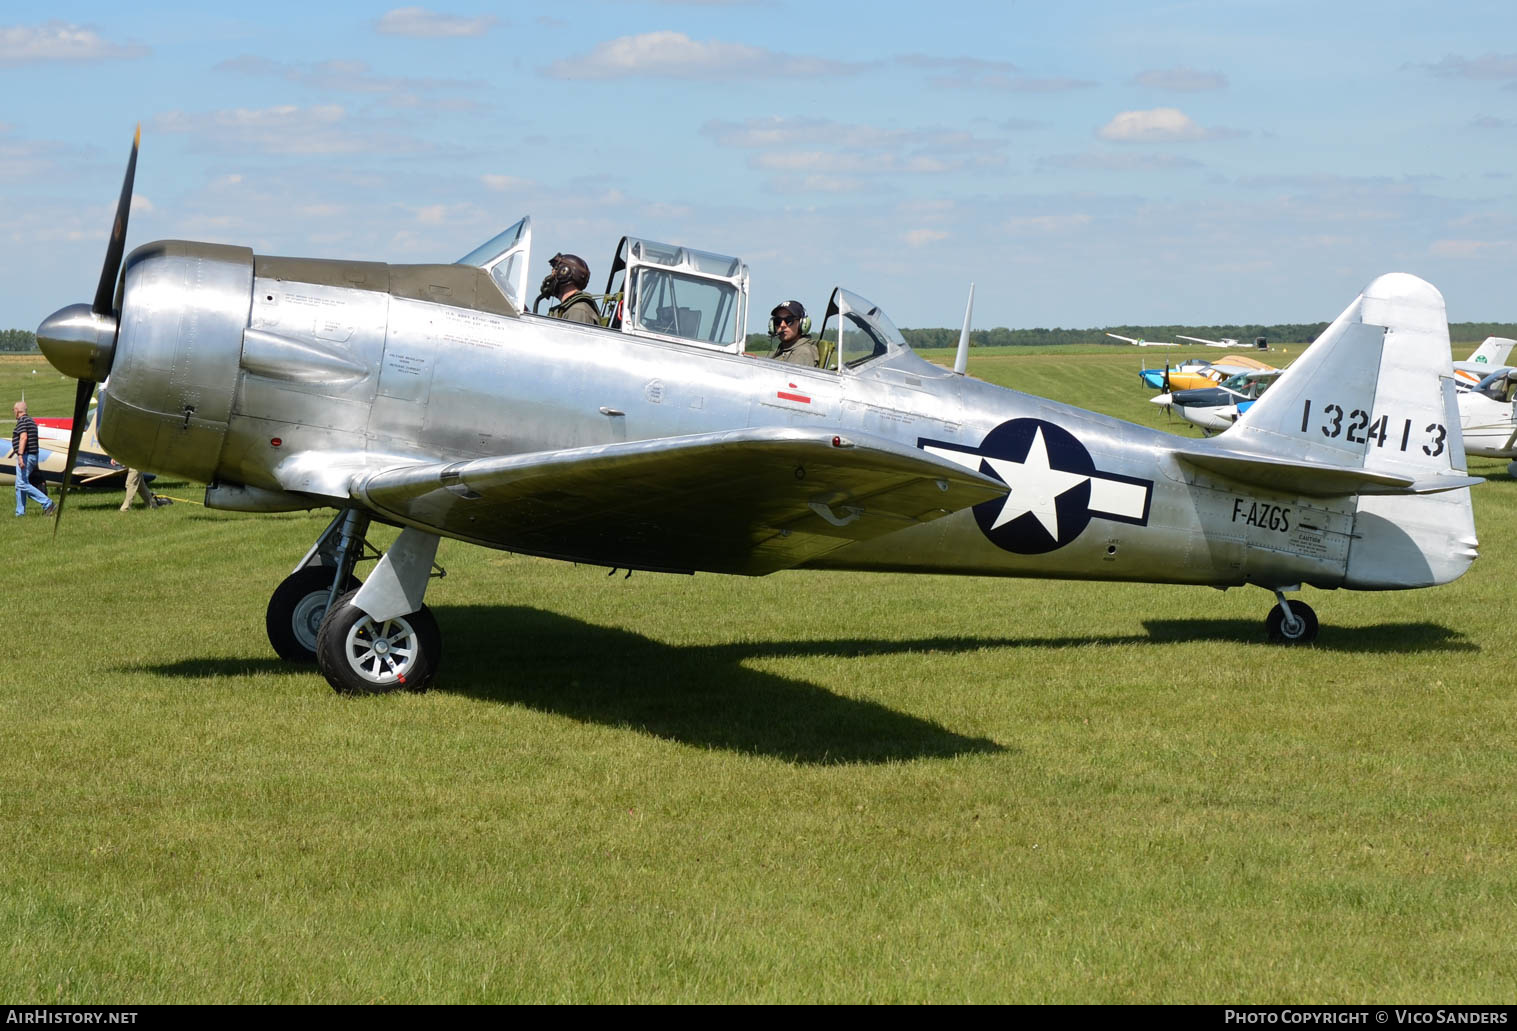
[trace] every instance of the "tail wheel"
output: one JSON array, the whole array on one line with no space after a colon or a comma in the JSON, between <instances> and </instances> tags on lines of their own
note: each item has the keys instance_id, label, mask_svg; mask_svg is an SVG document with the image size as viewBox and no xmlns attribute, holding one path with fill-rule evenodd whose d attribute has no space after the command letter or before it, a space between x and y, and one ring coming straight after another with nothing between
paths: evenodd
<instances>
[{"instance_id":1,"label":"tail wheel","mask_svg":"<svg viewBox=\"0 0 1517 1031\"><path fill-rule=\"evenodd\" d=\"M280 583L271 597L266 612L266 630L268 638L276 653L287 662L307 664L316 662L317 636L326 611L336 571L333 567L312 566L300 569ZM356 589L360 582L350 574L339 588L339 594Z\"/></svg>"},{"instance_id":2,"label":"tail wheel","mask_svg":"<svg viewBox=\"0 0 1517 1031\"><path fill-rule=\"evenodd\" d=\"M1319 627L1317 616L1311 607L1303 602L1295 601L1290 603L1290 610L1294 619L1287 619L1284 608L1278 604L1273 607L1266 619L1266 627L1269 639L1272 643L1293 645L1300 644L1309 644L1315 641Z\"/></svg>"},{"instance_id":3,"label":"tail wheel","mask_svg":"<svg viewBox=\"0 0 1517 1031\"><path fill-rule=\"evenodd\" d=\"M321 624L316 651L318 666L330 685L341 695L383 694L400 689L423 691L437 671L441 653L441 634L430 611L425 605L419 611L381 621L374 620L353 604L356 590L340 597Z\"/></svg>"}]
</instances>

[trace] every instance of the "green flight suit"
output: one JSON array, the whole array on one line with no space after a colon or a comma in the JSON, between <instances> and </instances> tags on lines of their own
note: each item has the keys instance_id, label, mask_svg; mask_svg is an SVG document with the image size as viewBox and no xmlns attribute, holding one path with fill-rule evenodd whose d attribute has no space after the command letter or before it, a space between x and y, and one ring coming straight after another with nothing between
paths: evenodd
<instances>
[{"instance_id":1,"label":"green flight suit","mask_svg":"<svg viewBox=\"0 0 1517 1031\"><path fill-rule=\"evenodd\" d=\"M549 309L549 316L567 321L591 325L600 325L598 306L595 297L584 291L577 291L565 300Z\"/></svg>"},{"instance_id":2,"label":"green flight suit","mask_svg":"<svg viewBox=\"0 0 1517 1031\"><path fill-rule=\"evenodd\" d=\"M775 349L767 356L772 359L789 363L812 367L817 367L819 360L819 351L817 341L808 334L798 338L788 348L776 340Z\"/></svg>"}]
</instances>

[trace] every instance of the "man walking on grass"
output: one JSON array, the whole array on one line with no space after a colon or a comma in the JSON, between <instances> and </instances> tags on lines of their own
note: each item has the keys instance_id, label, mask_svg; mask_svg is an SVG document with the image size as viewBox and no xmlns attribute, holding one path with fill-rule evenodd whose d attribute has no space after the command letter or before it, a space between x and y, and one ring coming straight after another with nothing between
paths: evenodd
<instances>
[{"instance_id":1,"label":"man walking on grass","mask_svg":"<svg viewBox=\"0 0 1517 1031\"><path fill-rule=\"evenodd\" d=\"M27 414L27 407L25 401L18 401L12 406L16 422L11 441L16 470L16 517L26 515L26 500L29 496L43 506L43 515L52 514L54 506L45 493L33 485L30 479L36 468L39 450L36 424Z\"/></svg>"}]
</instances>

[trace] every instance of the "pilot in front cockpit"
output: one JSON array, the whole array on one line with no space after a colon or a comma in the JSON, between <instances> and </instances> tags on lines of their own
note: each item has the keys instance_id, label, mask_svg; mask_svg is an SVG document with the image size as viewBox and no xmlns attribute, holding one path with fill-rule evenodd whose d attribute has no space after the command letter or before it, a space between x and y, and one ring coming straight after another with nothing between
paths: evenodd
<instances>
[{"instance_id":1,"label":"pilot in front cockpit","mask_svg":"<svg viewBox=\"0 0 1517 1031\"><path fill-rule=\"evenodd\" d=\"M542 282L538 300L548 297L556 298L560 302L549 308L548 316L572 322L593 325L600 325L598 306L595 297L585 291L590 275L588 265L576 255L558 253L550 259L551 271Z\"/></svg>"},{"instance_id":2,"label":"pilot in front cockpit","mask_svg":"<svg viewBox=\"0 0 1517 1031\"><path fill-rule=\"evenodd\" d=\"M772 309L769 324L769 335L776 340L775 348L767 357L789 363L813 367L818 365L820 356L817 343L810 333L811 323L804 307L798 300L788 300Z\"/></svg>"}]
</instances>

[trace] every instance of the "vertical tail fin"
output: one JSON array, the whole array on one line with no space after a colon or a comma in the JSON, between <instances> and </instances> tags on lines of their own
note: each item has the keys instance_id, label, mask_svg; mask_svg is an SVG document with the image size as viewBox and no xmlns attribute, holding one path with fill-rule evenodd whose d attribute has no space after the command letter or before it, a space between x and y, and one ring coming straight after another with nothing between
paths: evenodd
<instances>
[{"instance_id":1,"label":"vertical tail fin","mask_svg":"<svg viewBox=\"0 0 1517 1031\"><path fill-rule=\"evenodd\" d=\"M1469 363L1486 366L1492 369L1505 365L1511 351L1517 344L1517 340L1492 336L1486 339L1465 361Z\"/></svg>"},{"instance_id":2,"label":"vertical tail fin","mask_svg":"<svg viewBox=\"0 0 1517 1031\"><path fill-rule=\"evenodd\" d=\"M1427 282L1407 274L1388 274L1374 280L1236 424L1226 436L1232 448L1414 480L1420 490L1463 476L1466 464L1453 383L1444 303L1441 294Z\"/></svg>"},{"instance_id":3,"label":"vertical tail fin","mask_svg":"<svg viewBox=\"0 0 1517 1031\"><path fill-rule=\"evenodd\" d=\"M1443 297L1433 286L1413 276L1393 273L1374 280L1224 437L1228 451L1313 467L1317 483L1331 482L1333 474L1353 476L1354 521L1343 586L1361 589L1394 589L1447 583L1463 573L1477 555L1474 526L1468 476L1455 391ZM1298 489L1312 478L1297 478Z\"/></svg>"}]
</instances>

